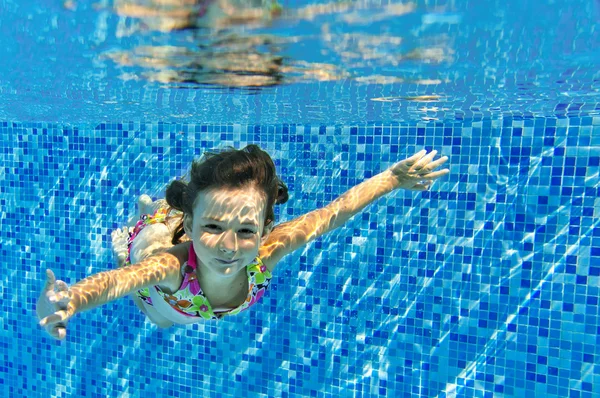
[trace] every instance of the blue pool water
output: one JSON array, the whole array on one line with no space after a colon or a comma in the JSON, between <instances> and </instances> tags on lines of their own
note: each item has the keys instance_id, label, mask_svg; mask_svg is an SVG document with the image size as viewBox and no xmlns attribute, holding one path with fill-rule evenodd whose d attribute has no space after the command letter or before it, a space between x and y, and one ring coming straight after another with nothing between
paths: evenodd
<instances>
[{"instance_id":1,"label":"blue pool water","mask_svg":"<svg viewBox=\"0 0 600 398\"><path fill-rule=\"evenodd\" d=\"M1 246L0 393L2 397L134 397L151 395L187 397L596 397L600 395L600 225L600 134L598 2L558 0L543 6L533 1L475 2L471 1L361 2L342 12L252 27L235 27L225 33L260 43L253 50L262 61L281 56L283 66L264 87L231 86L249 76L246 69L230 76L219 66L208 72L206 43L224 39L196 28L162 32L149 22L116 13L119 2L103 0L95 4L0 0L0 47L4 53L0 67L0 242ZM352 186L422 148L436 149L449 157L450 174L424 193L398 191L380 199L344 226L284 259L275 273L272 286L259 305L222 321L159 330L147 321L128 298L74 317L65 342L52 341L37 325L34 308L47 267L69 283L113 267L109 233L136 212L135 200L142 192L160 198L168 181L185 173L190 162L206 150L257 143L271 154L290 191L290 201L278 209L277 220L286 221L329 202ZM311 2L282 2L285 10L304 10ZM225 75L230 86L206 81Z\"/></svg>"}]
</instances>

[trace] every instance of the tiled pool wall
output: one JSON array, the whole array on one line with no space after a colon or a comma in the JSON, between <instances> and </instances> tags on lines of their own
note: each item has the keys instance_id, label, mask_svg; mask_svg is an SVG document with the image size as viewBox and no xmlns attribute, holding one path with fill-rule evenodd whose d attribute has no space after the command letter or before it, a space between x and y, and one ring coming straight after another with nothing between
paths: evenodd
<instances>
[{"instance_id":1,"label":"tiled pool wall","mask_svg":"<svg viewBox=\"0 0 600 398\"><path fill-rule=\"evenodd\" d=\"M600 247L599 211L600 118L552 118L508 117L443 123L367 124L350 126L286 125L263 126L150 123L114 123L82 125L0 122L0 234L1 240L0 395L4 397L136 397L140 396L283 397L494 397L501 396L596 397L600 395L599 309ZM72 319L65 342L50 340L37 325L34 307L48 267L68 283L113 267L108 235L135 212L135 199L141 192L160 197L168 181L185 173L191 160L209 149L257 143L270 153L290 190L290 201L276 210L281 222L327 203L350 187L421 148L435 149L450 157L451 174L424 193L398 191L378 201L340 229L285 258L279 266L268 294L251 310L223 321L160 330L147 322L129 299L122 299Z\"/></svg>"}]
</instances>

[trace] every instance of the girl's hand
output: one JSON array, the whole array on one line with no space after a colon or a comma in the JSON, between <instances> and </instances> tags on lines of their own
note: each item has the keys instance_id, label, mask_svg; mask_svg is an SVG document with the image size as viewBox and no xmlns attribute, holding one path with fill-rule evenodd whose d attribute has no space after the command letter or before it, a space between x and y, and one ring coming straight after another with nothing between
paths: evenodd
<instances>
[{"instance_id":1,"label":"girl's hand","mask_svg":"<svg viewBox=\"0 0 600 398\"><path fill-rule=\"evenodd\" d=\"M444 156L434 161L432 160L438 152L434 150L428 154L426 150L422 150L416 154L395 164L389 170L397 181L395 182L396 188L400 188L419 191L425 191L429 189L433 181L449 173L448 169L433 171L447 161L448 157Z\"/></svg>"},{"instance_id":2,"label":"girl's hand","mask_svg":"<svg viewBox=\"0 0 600 398\"><path fill-rule=\"evenodd\" d=\"M36 311L37 315L40 320L40 326L44 327L51 336L62 341L66 336L66 328L67 322L73 314L71 309L68 306L71 300L72 292L66 283L62 281L57 281L53 272L49 268L46 272L47 280L42 292L37 302Z\"/></svg>"}]
</instances>

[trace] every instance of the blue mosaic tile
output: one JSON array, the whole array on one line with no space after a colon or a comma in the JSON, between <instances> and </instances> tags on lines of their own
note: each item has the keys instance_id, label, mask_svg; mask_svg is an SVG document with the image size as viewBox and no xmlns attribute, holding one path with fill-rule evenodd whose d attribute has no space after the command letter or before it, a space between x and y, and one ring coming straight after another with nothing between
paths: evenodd
<instances>
[{"instance_id":1,"label":"blue mosaic tile","mask_svg":"<svg viewBox=\"0 0 600 398\"><path fill-rule=\"evenodd\" d=\"M72 125L8 122L0 123L0 228L2 264L1 305L5 315L0 321L0 382L3 396L138 396L149 393L171 396L198 394L214 397L262 396L303 397L365 396L398 397L426 396L449 397L534 396L591 397L600 395L599 340L600 230L597 226L600 152L595 138L600 135L600 118L531 118L513 117L446 123L434 122L340 125L210 125L132 122ZM329 202L352 186L422 147L450 156L451 174L425 193L399 191L380 199L344 226L286 258L275 273L272 287L256 309L222 321L161 330L150 324L127 298L79 315L70 322L68 340L58 343L48 338L36 324L34 308L46 267L71 283L90 274L113 267L108 234L135 213L135 198L143 192L159 198L169 180L185 174L190 161L209 149L257 143L273 155L277 168L290 188L291 201L277 210L277 218L283 222Z\"/></svg>"}]
</instances>

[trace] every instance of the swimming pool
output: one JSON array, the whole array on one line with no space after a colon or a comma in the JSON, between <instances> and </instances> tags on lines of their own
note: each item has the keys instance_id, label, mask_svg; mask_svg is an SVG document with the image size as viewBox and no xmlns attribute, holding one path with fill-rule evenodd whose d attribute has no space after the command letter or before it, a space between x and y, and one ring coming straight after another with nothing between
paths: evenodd
<instances>
[{"instance_id":1,"label":"swimming pool","mask_svg":"<svg viewBox=\"0 0 600 398\"><path fill-rule=\"evenodd\" d=\"M0 69L0 228L2 267L0 335L0 395L4 397L138 396L285 397L381 396L394 397L592 397L600 395L599 309L600 247L599 210L600 123L598 93L598 4L585 1L556 1L541 8L535 1L474 2L468 1L360 2L354 8L258 26L233 29L224 51L249 54L269 66L267 73L239 69L232 73L197 60L213 55L200 28L163 32L149 22L116 13L117 2L101 1L95 4L1 0L0 41L6 55ZM159 198L170 180L185 173L191 160L209 149L257 143L271 154L290 191L290 201L278 210L281 222L323 205L352 186L424 146L450 157L451 174L425 193L397 192L380 200L343 227L284 259L275 273L270 291L254 309L219 322L160 330L148 323L128 298L77 316L69 325L69 335L63 343L49 339L37 325L34 309L47 267L69 283L113 266L109 234L135 212L135 198L143 192ZM285 10L306 9L307 2L282 2Z\"/></svg>"}]
</instances>

